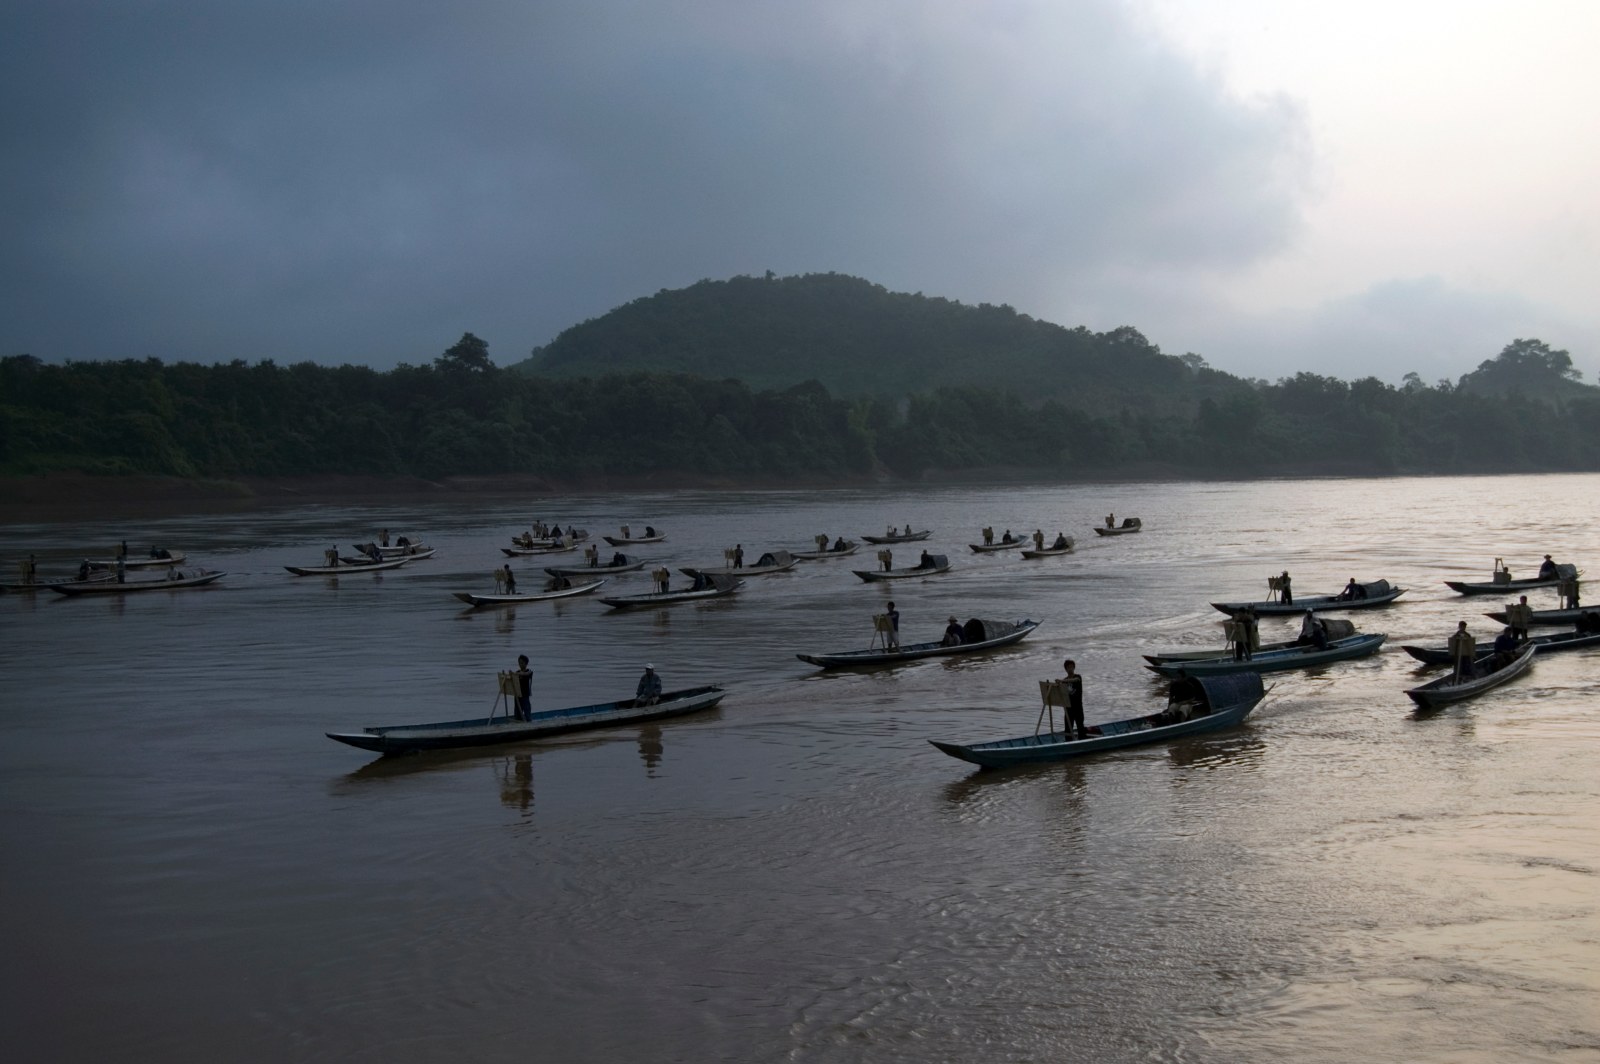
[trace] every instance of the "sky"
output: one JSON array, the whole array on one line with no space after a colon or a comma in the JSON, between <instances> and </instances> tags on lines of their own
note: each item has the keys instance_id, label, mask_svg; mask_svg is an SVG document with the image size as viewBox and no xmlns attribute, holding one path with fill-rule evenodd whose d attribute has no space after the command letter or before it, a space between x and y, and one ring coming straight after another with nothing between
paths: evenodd
<instances>
[{"instance_id":1,"label":"sky","mask_svg":"<svg viewBox=\"0 0 1600 1064\"><path fill-rule=\"evenodd\" d=\"M1130 324L1169 354L1198 353L1220 370L1273 380L1305 370L1341 378L1455 378L1524 336L1570 351L1585 380L1600 381L1600 72L1600 4L1591 0L790 0L587 0L577 3L386 0L9 0L0 46L0 352L53 360L135 359L426 364L471 330L508 366L572 325L654 292L742 274L842 272L900 291L1007 305L1040 319L1103 331Z\"/></svg>"}]
</instances>

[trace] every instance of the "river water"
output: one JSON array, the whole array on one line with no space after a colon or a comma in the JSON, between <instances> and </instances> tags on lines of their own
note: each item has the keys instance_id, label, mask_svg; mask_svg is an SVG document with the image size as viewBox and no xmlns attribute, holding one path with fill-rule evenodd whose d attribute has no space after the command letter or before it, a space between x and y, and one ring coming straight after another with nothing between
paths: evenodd
<instances>
[{"instance_id":1,"label":"river water","mask_svg":"<svg viewBox=\"0 0 1600 1064\"><path fill-rule=\"evenodd\" d=\"M275 506L93 522L0 524L0 561L36 550L47 573L118 542L166 545L229 575L214 588L97 600L0 595L0 824L5 866L0 1001L9 1059L212 1061L1100 1061L1600 1061L1600 654L1552 655L1512 686L1420 720L1402 691L1420 678L1400 643L1441 644L1459 618L1487 637L1496 600L1454 596L1443 578L1486 578L1496 555L1527 575L1542 556L1596 565L1598 476L648 494ZM1033 731L1038 685L1070 654L1086 675L1089 722L1147 711L1163 693L1139 653L1222 640L1212 599L1265 597L1265 577L1287 567L1301 596L1380 576L1411 589L1396 607L1351 616L1390 639L1379 657L1277 677L1269 700L1236 731L1068 763L986 774L936 752L926 739L985 740ZM944 577L871 586L850 575L873 557L806 564L715 602L615 614L591 598L468 612L449 592L490 589L499 546L539 517L606 533L651 522L670 538L640 553L654 563L712 566L737 542L751 562L764 550L913 523L956 567ZM626 697L647 660L672 688L716 682L729 690L721 708L694 717L481 751L382 760L325 739L324 731L481 715L520 651L534 659L537 709ZM793 653L866 647L873 614L892 596L907 640L938 637L949 614L1043 621L1032 639L987 657L832 675L798 662ZM438 547L436 558L390 573L330 581L286 574L383 527ZM1038 561L970 553L981 526L1077 537L1074 556ZM1107 511L1144 518L1142 535L1100 539L1089 530ZM648 591L648 574L632 573L607 589ZM1265 620L1262 639L1282 638L1293 622ZM518 560L524 590L537 580L537 560Z\"/></svg>"}]
</instances>

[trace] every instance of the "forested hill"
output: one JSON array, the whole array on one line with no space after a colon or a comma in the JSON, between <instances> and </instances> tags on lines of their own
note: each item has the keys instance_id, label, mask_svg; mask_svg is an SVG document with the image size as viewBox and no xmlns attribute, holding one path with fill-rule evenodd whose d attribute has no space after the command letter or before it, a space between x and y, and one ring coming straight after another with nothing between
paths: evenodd
<instances>
[{"instance_id":1,"label":"forested hill","mask_svg":"<svg viewBox=\"0 0 1600 1064\"><path fill-rule=\"evenodd\" d=\"M1190 415L1208 397L1220 402L1250 390L1246 381L1207 368L1198 356L1169 357L1130 326L1102 333L1039 321L1004 305L967 305L947 299L892 292L859 278L830 273L783 277L740 277L658 292L568 329L514 368L534 376L577 377L632 371L683 373L710 379L736 378L757 389L783 388L813 379L841 397L900 397L941 387L971 385L1027 397L1031 403L1053 398L1072 408L1101 411L1134 408L1148 412Z\"/></svg>"}]
</instances>

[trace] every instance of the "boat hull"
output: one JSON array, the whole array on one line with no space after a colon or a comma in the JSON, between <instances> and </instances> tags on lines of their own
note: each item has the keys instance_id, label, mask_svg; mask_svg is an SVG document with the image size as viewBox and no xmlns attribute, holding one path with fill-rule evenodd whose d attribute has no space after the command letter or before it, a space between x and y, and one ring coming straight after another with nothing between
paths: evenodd
<instances>
[{"instance_id":1,"label":"boat hull","mask_svg":"<svg viewBox=\"0 0 1600 1064\"><path fill-rule=\"evenodd\" d=\"M1164 676L1207 676L1249 672L1262 673L1307 668L1329 663L1355 659L1376 653L1387 638L1383 633L1359 635L1330 642L1327 648L1295 647L1255 653L1249 659L1235 660L1231 656L1200 660L1183 660L1149 664L1147 668Z\"/></svg>"},{"instance_id":2,"label":"boat hull","mask_svg":"<svg viewBox=\"0 0 1600 1064\"><path fill-rule=\"evenodd\" d=\"M1169 725L1159 725L1157 713L1091 726L1089 739L1071 740L1063 731L975 744L961 744L929 740L935 747L950 756L989 769L1015 765L1059 761L1127 747L1163 742L1226 729L1241 724L1264 696L1259 675L1250 674L1196 680L1206 692L1211 713Z\"/></svg>"},{"instance_id":3,"label":"boat hull","mask_svg":"<svg viewBox=\"0 0 1600 1064\"><path fill-rule=\"evenodd\" d=\"M653 706L635 706L632 699L535 713L529 722L496 717L427 724L369 728L357 733L326 733L331 740L384 755L505 744L578 731L674 717L711 708L720 702L725 693L722 687L708 686L667 693Z\"/></svg>"},{"instance_id":4,"label":"boat hull","mask_svg":"<svg viewBox=\"0 0 1600 1064\"><path fill-rule=\"evenodd\" d=\"M1546 627L1576 625L1582 615L1586 613L1600 614L1600 610L1592 608L1581 608L1531 611L1530 626L1542 626ZM1495 611L1484 615L1502 624L1507 624L1507 614L1503 611Z\"/></svg>"},{"instance_id":5,"label":"boat hull","mask_svg":"<svg viewBox=\"0 0 1600 1064\"><path fill-rule=\"evenodd\" d=\"M931 535L931 529L906 535L866 536L861 537L866 543L876 545L892 545L901 543L916 542L928 539Z\"/></svg>"},{"instance_id":6,"label":"boat hull","mask_svg":"<svg viewBox=\"0 0 1600 1064\"><path fill-rule=\"evenodd\" d=\"M1409 589L1397 588L1386 593L1362 599L1342 599L1334 595L1297 596L1292 604L1275 601L1237 602L1212 602L1213 608L1225 613L1232 614L1247 609L1253 610L1258 616L1276 616L1301 614L1309 610L1320 613L1337 612L1377 608L1390 605Z\"/></svg>"},{"instance_id":7,"label":"boat hull","mask_svg":"<svg viewBox=\"0 0 1600 1064\"><path fill-rule=\"evenodd\" d=\"M969 548L975 553L994 553L1003 551L1021 549L1028 541L1019 539L1006 543L980 544L969 544Z\"/></svg>"},{"instance_id":8,"label":"boat hull","mask_svg":"<svg viewBox=\"0 0 1600 1064\"><path fill-rule=\"evenodd\" d=\"M625 564L621 566L603 565L588 567L545 567L543 571L552 576L560 576L570 578L590 577L600 574L605 574L629 572L640 570L646 563L642 560Z\"/></svg>"},{"instance_id":9,"label":"boat hull","mask_svg":"<svg viewBox=\"0 0 1600 1064\"><path fill-rule=\"evenodd\" d=\"M411 559L407 557L377 563L345 564L337 566L283 566L288 572L299 576L330 576L353 575L397 569L407 564Z\"/></svg>"},{"instance_id":10,"label":"boat hull","mask_svg":"<svg viewBox=\"0 0 1600 1064\"><path fill-rule=\"evenodd\" d=\"M1501 583L1485 582L1444 581L1445 585L1458 593L1465 595L1475 595L1517 593L1538 588L1557 587L1561 581L1557 578L1548 579L1516 580Z\"/></svg>"},{"instance_id":11,"label":"boat hull","mask_svg":"<svg viewBox=\"0 0 1600 1064\"><path fill-rule=\"evenodd\" d=\"M599 601L614 609L649 608L666 606L678 603L720 598L733 594L745 586L741 580L729 587L694 590L660 592L626 596L604 597Z\"/></svg>"},{"instance_id":12,"label":"boat hull","mask_svg":"<svg viewBox=\"0 0 1600 1064\"><path fill-rule=\"evenodd\" d=\"M1458 683L1448 676L1416 688L1410 689L1406 693L1418 707L1419 712L1470 699L1520 676L1529 669L1539 648L1531 642L1524 646L1510 664L1486 676L1477 677Z\"/></svg>"},{"instance_id":13,"label":"boat hull","mask_svg":"<svg viewBox=\"0 0 1600 1064\"><path fill-rule=\"evenodd\" d=\"M851 570L861 579L868 582L873 582L931 576L947 573L950 569L949 565L924 568L916 567L903 569L879 570L875 571Z\"/></svg>"},{"instance_id":14,"label":"boat hull","mask_svg":"<svg viewBox=\"0 0 1600 1064\"><path fill-rule=\"evenodd\" d=\"M1016 629L996 638L977 642L946 646L939 642L927 642L907 645L894 650L871 650L822 654L796 654L798 659L823 668L865 667L897 664L932 657L978 653L1015 644L1023 640L1037 628L1040 622L1025 620L1016 622Z\"/></svg>"},{"instance_id":15,"label":"boat hull","mask_svg":"<svg viewBox=\"0 0 1600 1064\"><path fill-rule=\"evenodd\" d=\"M451 592L455 598L474 607L492 607L513 605L571 597L592 593L606 583L604 578L583 584L555 591L523 594L477 594L469 592Z\"/></svg>"},{"instance_id":16,"label":"boat hull","mask_svg":"<svg viewBox=\"0 0 1600 1064\"><path fill-rule=\"evenodd\" d=\"M221 571L208 571L196 576L173 579L131 581L127 582L105 581L70 582L48 585L48 590L71 597L98 595L115 595L164 590L178 590L208 585L228 574Z\"/></svg>"},{"instance_id":17,"label":"boat hull","mask_svg":"<svg viewBox=\"0 0 1600 1064\"><path fill-rule=\"evenodd\" d=\"M859 544L852 541L843 549L839 550L809 551L791 551L791 556L800 560L825 560L850 556L855 554L859 548Z\"/></svg>"},{"instance_id":18,"label":"boat hull","mask_svg":"<svg viewBox=\"0 0 1600 1064\"><path fill-rule=\"evenodd\" d=\"M630 538L607 536L602 537L606 543L614 547L618 546L648 544L663 542L666 538L665 534L660 534L648 537Z\"/></svg>"}]
</instances>

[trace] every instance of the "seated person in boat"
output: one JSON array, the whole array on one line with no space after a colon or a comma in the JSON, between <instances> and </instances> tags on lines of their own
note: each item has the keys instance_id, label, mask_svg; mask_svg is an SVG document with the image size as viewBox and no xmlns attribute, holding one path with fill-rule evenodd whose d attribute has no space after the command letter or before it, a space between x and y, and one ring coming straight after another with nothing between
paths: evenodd
<instances>
[{"instance_id":1,"label":"seated person in boat","mask_svg":"<svg viewBox=\"0 0 1600 1064\"><path fill-rule=\"evenodd\" d=\"M1357 582L1352 576L1345 587L1338 596L1339 601L1349 601L1361 599L1365 599L1367 596L1365 587Z\"/></svg>"},{"instance_id":2,"label":"seated person in boat","mask_svg":"<svg viewBox=\"0 0 1600 1064\"><path fill-rule=\"evenodd\" d=\"M1483 666L1485 672L1494 672L1509 665L1516 657L1519 641L1509 628L1504 628L1493 641L1491 654Z\"/></svg>"},{"instance_id":3,"label":"seated person in boat","mask_svg":"<svg viewBox=\"0 0 1600 1064\"><path fill-rule=\"evenodd\" d=\"M149 557L153 559L170 559L172 556L170 551L164 548L152 546L150 550Z\"/></svg>"},{"instance_id":4,"label":"seated person in boat","mask_svg":"<svg viewBox=\"0 0 1600 1064\"><path fill-rule=\"evenodd\" d=\"M383 558L380 548L374 543L369 542L361 548L363 554L374 562L381 562Z\"/></svg>"},{"instance_id":5,"label":"seated person in boat","mask_svg":"<svg viewBox=\"0 0 1600 1064\"><path fill-rule=\"evenodd\" d=\"M645 534L647 538L653 538L657 534L653 526L647 525L645 529Z\"/></svg>"},{"instance_id":6,"label":"seated person in boat","mask_svg":"<svg viewBox=\"0 0 1600 1064\"><path fill-rule=\"evenodd\" d=\"M1600 633L1600 613L1591 610L1581 612L1575 622L1575 630L1582 633Z\"/></svg>"},{"instance_id":7,"label":"seated person in boat","mask_svg":"<svg viewBox=\"0 0 1600 1064\"><path fill-rule=\"evenodd\" d=\"M920 569L933 568L935 564L932 557L926 549L921 552L918 567Z\"/></svg>"},{"instance_id":8,"label":"seated person in boat","mask_svg":"<svg viewBox=\"0 0 1600 1064\"><path fill-rule=\"evenodd\" d=\"M548 592L568 589L572 586L570 579L564 576L553 576L545 582L544 590Z\"/></svg>"},{"instance_id":9,"label":"seated person in boat","mask_svg":"<svg viewBox=\"0 0 1600 1064\"><path fill-rule=\"evenodd\" d=\"M1066 549L1069 545L1067 539L1063 533L1058 532L1057 536L1051 545L1051 549L1058 549L1056 550Z\"/></svg>"},{"instance_id":10,"label":"seated person in boat","mask_svg":"<svg viewBox=\"0 0 1600 1064\"><path fill-rule=\"evenodd\" d=\"M1328 640L1325 626L1321 619L1316 616L1313 611L1307 610L1304 615L1299 636L1296 643L1301 646L1311 646L1319 650L1326 649L1328 645Z\"/></svg>"},{"instance_id":11,"label":"seated person in boat","mask_svg":"<svg viewBox=\"0 0 1600 1064\"><path fill-rule=\"evenodd\" d=\"M1162 726L1180 723L1205 714L1203 691L1198 682L1192 678L1186 677L1174 680L1169 693L1168 707L1157 716L1156 725Z\"/></svg>"},{"instance_id":12,"label":"seated person in boat","mask_svg":"<svg viewBox=\"0 0 1600 1064\"><path fill-rule=\"evenodd\" d=\"M843 536L837 538L833 545L832 550L836 552L846 550L847 546Z\"/></svg>"},{"instance_id":13,"label":"seated person in boat","mask_svg":"<svg viewBox=\"0 0 1600 1064\"><path fill-rule=\"evenodd\" d=\"M636 688L635 705L640 706L656 705L659 701L662 693L662 682L654 670L653 664L647 664Z\"/></svg>"},{"instance_id":14,"label":"seated person in boat","mask_svg":"<svg viewBox=\"0 0 1600 1064\"><path fill-rule=\"evenodd\" d=\"M947 647L958 646L962 644L962 626L955 616L950 616L941 644Z\"/></svg>"},{"instance_id":15,"label":"seated person in boat","mask_svg":"<svg viewBox=\"0 0 1600 1064\"><path fill-rule=\"evenodd\" d=\"M1545 554L1543 560L1538 571L1538 579L1544 580L1557 578L1559 574L1557 564L1553 562L1551 554Z\"/></svg>"},{"instance_id":16,"label":"seated person in boat","mask_svg":"<svg viewBox=\"0 0 1600 1064\"><path fill-rule=\"evenodd\" d=\"M1015 541L1013 535L1008 528L1003 534L1001 542L1004 544L1009 544Z\"/></svg>"},{"instance_id":17,"label":"seated person in boat","mask_svg":"<svg viewBox=\"0 0 1600 1064\"><path fill-rule=\"evenodd\" d=\"M622 566L628 564L626 556L618 551L614 556L610 564L613 566Z\"/></svg>"}]
</instances>

